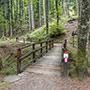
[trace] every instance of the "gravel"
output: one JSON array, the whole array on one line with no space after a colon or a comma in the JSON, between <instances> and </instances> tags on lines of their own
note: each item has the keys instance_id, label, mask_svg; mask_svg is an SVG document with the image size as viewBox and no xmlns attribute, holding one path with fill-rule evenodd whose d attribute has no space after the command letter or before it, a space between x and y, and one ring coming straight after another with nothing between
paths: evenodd
<instances>
[{"instance_id":1,"label":"gravel","mask_svg":"<svg viewBox=\"0 0 90 90\"><path fill-rule=\"evenodd\" d=\"M39 74L33 73L27 73L29 74L25 75L21 78L22 79L12 84L13 85L5 89L1 89L4 90L90 90L90 78L85 79L84 81L80 81L76 79L73 79L69 77L65 78L61 76L60 78L60 76L50 75Z\"/></svg>"}]
</instances>

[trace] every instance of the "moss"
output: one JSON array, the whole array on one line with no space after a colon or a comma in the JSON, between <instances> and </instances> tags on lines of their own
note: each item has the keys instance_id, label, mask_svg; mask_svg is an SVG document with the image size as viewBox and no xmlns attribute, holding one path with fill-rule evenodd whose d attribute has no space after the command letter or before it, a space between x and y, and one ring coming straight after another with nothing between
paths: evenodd
<instances>
[{"instance_id":1,"label":"moss","mask_svg":"<svg viewBox=\"0 0 90 90\"><path fill-rule=\"evenodd\" d=\"M0 82L0 90L3 88L3 89L8 87L12 84L10 83L4 82Z\"/></svg>"},{"instance_id":2,"label":"moss","mask_svg":"<svg viewBox=\"0 0 90 90\"><path fill-rule=\"evenodd\" d=\"M74 61L76 61L77 57L76 56L76 52L68 48L67 47L67 52L71 55L69 56L71 60L72 59Z\"/></svg>"},{"instance_id":3,"label":"moss","mask_svg":"<svg viewBox=\"0 0 90 90\"><path fill-rule=\"evenodd\" d=\"M86 56L85 58L86 54L86 50L84 49L79 49L78 51L78 55L75 65L70 71L70 76L72 77L76 77L80 80L81 80L86 76L90 76L90 73L88 71L88 65L87 67Z\"/></svg>"}]
</instances>

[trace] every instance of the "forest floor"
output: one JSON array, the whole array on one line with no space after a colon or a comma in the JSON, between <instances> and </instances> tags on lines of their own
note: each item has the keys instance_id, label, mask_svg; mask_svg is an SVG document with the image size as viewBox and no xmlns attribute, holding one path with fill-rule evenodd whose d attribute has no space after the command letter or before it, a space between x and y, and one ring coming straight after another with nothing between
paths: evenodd
<instances>
[{"instance_id":1,"label":"forest floor","mask_svg":"<svg viewBox=\"0 0 90 90\"><path fill-rule=\"evenodd\" d=\"M23 72L21 76L23 77L19 80L20 81L15 82L12 84L8 84L7 88L8 87L9 88L0 89L3 90L90 90L90 78L87 78L82 81L77 80L79 79L74 79L69 77L63 78L62 76L52 75L39 74L33 73L27 73L23 74ZM73 31L77 29L77 23L76 21L70 24L68 23L64 23L64 27L66 28L67 32L65 36L59 37L55 40L57 40L57 42L61 42L65 39L68 39L68 46L69 44L72 48L72 44L69 43L72 39L71 35ZM75 49L77 48L73 48L71 49Z\"/></svg>"}]
</instances>

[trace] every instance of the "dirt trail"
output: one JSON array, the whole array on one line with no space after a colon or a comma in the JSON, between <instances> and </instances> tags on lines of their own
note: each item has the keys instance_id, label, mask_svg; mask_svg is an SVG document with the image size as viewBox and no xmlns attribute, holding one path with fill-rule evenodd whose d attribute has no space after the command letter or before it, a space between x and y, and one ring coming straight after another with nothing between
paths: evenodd
<instances>
[{"instance_id":1,"label":"dirt trail","mask_svg":"<svg viewBox=\"0 0 90 90\"><path fill-rule=\"evenodd\" d=\"M74 22L70 24L68 23L64 23L64 26L67 31L67 33L65 37L68 41L71 37L73 31L77 30L78 23L79 22L75 21Z\"/></svg>"}]
</instances>

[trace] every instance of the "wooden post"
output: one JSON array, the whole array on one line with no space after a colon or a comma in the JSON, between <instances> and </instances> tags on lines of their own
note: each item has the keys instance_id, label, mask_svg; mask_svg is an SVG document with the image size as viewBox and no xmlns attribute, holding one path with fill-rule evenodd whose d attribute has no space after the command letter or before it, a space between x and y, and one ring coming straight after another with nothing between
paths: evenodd
<instances>
[{"instance_id":1,"label":"wooden post","mask_svg":"<svg viewBox=\"0 0 90 90\"><path fill-rule=\"evenodd\" d=\"M73 48L74 46L74 38L75 32L73 30L72 34L73 42Z\"/></svg>"},{"instance_id":2,"label":"wooden post","mask_svg":"<svg viewBox=\"0 0 90 90\"><path fill-rule=\"evenodd\" d=\"M42 56L42 51L43 53L42 45L42 41L40 44L41 49L40 54L41 52L41 58Z\"/></svg>"},{"instance_id":3,"label":"wooden post","mask_svg":"<svg viewBox=\"0 0 90 90\"><path fill-rule=\"evenodd\" d=\"M64 47L66 50L67 44L67 39L65 39L64 43Z\"/></svg>"},{"instance_id":4,"label":"wooden post","mask_svg":"<svg viewBox=\"0 0 90 90\"><path fill-rule=\"evenodd\" d=\"M20 61L21 54L21 50L20 47L17 51L17 73L18 75L21 71L20 72L21 66L21 59Z\"/></svg>"},{"instance_id":5,"label":"wooden post","mask_svg":"<svg viewBox=\"0 0 90 90\"><path fill-rule=\"evenodd\" d=\"M67 70L68 72L68 63L65 63L64 60L64 54L66 51L67 43L67 39L65 39L62 50L62 72L64 77L66 77L68 74Z\"/></svg>"},{"instance_id":6,"label":"wooden post","mask_svg":"<svg viewBox=\"0 0 90 90\"><path fill-rule=\"evenodd\" d=\"M54 47L54 43L52 39L52 49Z\"/></svg>"},{"instance_id":7,"label":"wooden post","mask_svg":"<svg viewBox=\"0 0 90 90\"><path fill-rule=\"evenodd\" d=\"M35 50L35 44L33 44L32 47L33 50ZM33 59L35 59L35 52L33 52ZM37 60L32 61L35 63L36 61Z\"/></svg>"},{"instance_id":8,"label":"wooden post","mask_svg":"<svg viewBox=\"0 0 90 90\"><path fill-rule=\"evenodd\" d=\"M49 50L51 50L51 40L49 40Z\"/></svg>"},{"instance_id":9,"label":"wooden post","mask_svg":"<svg viewBox=\"0 0 90 90\"><path fill-rule=\"evenodd\" d=\"M63 75L65 77L69 76L68 75L68 66L67 68L68 63L67 63L62 64L64 65L63 70L64 70Z\"/></svg>"},{"instance_id":10,"label":"wooden post","mask_svg":"<svg viewBox=\"0 0 90 90\"><path fill-rule=\"evenodd\" d=\"M18 42L18 37L16 37L16 42Z\"/></svg>"},{"instance_id":11,"label":"wooden post","mask_svg":"<svg viewBox=\"0 0 90 90\"><path fill-rule=\"evenodd\" d=\"M48 41L46 41L46 54L48 51Z\"/></svg>"}]
</instances>

